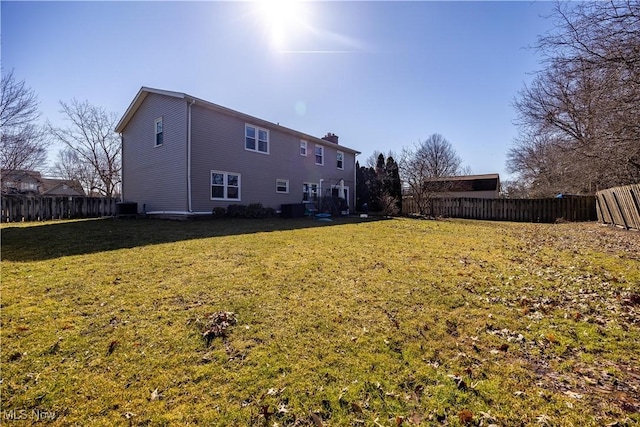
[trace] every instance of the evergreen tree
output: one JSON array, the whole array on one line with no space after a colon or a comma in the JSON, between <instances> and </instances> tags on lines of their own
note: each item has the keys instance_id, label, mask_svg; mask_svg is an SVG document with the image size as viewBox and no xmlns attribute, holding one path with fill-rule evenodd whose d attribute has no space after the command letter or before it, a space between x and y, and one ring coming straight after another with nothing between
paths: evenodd
<instances>
[{"instance_id":1,"label":"evergreen tree","mask_svg":"<svg viewBox=\"0 0 640 427\"><path fill-rule=\"evenodd\" d=\"M402 206L402 183L400 177L398 164L390 154L387 159L381 152L376 152L377 156L375 164L375 167L360 166L359 162L356 162L356 187L357 191L356 200L356 209L360 211L366 202L370 211L376 212L380 212L384 211L388 214L396 214L401 212Z\"/></svg>"},{"instance_id":2,"label":"evergreen tree","mask_svg":"<svg viewBox=\"0 0 640 427\"><path fill-rule=\"evenodd\" d=\"M367 186L369 190L369 208L371 211L378 212L380 211L380 207L379 200L382 190L382 182L378 178L375 168L369 167L366 171Z\"/></svg>"},{"instance_id":3,"label":"evergreen tree","mask_svg":"<svg viewBox=\"0 0 640 427\"><path fill-rule=\"evenodd\" d=\"M398 163L390 156L386 159L385 170L385 178L383 184L383 191L396 200L396 205L400 214L402 211L402 184L400 179Z\"/></svg>"},{"instance_id":4,"label":"evergreen tree","mask_svg":"<svg viewBox=\"0 0 640 427\"><path fill-rule=\"evenodd\" d=\"M363 210L363 205L366 204L370 207L370 195L368 181L368 168L360 166L359 162L357 160L356 165L356 210L359 211Z\"/></svg>"},{"instance_id":5,"label":"evergreen tree","mask_svg":"<svg viewBox=\"0 0 640 427\"><path fill-rule=\"evenodd\" d=\"M370 209L377 212L381 210L380 200L383 194L383 188L386 174L385 167L385 157L381 152L377 159L375 168L369 168L369 181Z\"/></svg>"},{"instance_id":6,"label":"evergreen tree","mask_svg":"<svg viewBox=\"0 0 640 427\"><path fill-rule=\"evenodd\" d=\"M380 153L377 159L376 165L375 169L376 173L381 182L384 178L385 170L385 159L384 154Z\"/></svg>"}]
</instances>

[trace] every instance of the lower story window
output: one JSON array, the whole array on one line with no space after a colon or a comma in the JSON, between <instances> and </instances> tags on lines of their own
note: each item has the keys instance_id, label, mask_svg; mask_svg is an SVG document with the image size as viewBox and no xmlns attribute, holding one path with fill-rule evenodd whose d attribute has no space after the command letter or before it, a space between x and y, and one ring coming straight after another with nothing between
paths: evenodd
<instances>
[{"instance_id":1,"label":"lower story window","mask_svg":"<svg viewBox=\"0 0 640 427\"><path fill-rule=\"evenodd\" d=\"M303 201L316 201L318 197L318 184L316 183L303 183Z\"/></svg>"},{"instance_id":2,"label":"lower story window","mask_svg":"<svg viewBox=\"0 0 640 427\"><path fill-rule=\"evenodd\" d=\"M279 193L289 193L289 181L284 179L277 179L276 182L276 192Z\"/></svg>"},{"instance_id":3,"label":"lower story window","mask_svg":"<svg viewBox=\"0 0 640 427\"><path fill-rule=\"evenodd\" d=\"M241 175L236 173L220 171L211 171L211 200L240 200Z\"/></svg>"},{"instance_id":4,"label":"lower story window","mask_svg":"<svg viewBox=\"0 0 640 427\"><path fill-rule=\"evenodd\" d=\"M332 197L339 198L341 198L347 201L349 200L348 193L349 195L349 187L345 186L340 186L332 185L331 187L331 191Z\"/></svg>"}]
</instances>

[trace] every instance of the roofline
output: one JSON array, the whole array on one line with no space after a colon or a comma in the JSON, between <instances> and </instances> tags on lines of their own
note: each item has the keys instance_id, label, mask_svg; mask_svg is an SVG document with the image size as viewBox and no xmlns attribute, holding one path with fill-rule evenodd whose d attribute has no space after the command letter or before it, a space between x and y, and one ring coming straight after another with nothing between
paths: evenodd
<instances>
[{"instance_id":1,"label":"roofline","mask_svg":"<svg viewBox=\"0 0 640 427\"><path fill-rule=\"evenodd\" d=\"M149 93L153 93L178 98L186 98L187 95L183 93L169 91L151 88L145 86L141 87L115 128L115 132L120 133L122 132L144 100Z\"/></svg>"},{"instance_id":2,"label":"roofline","mask_svg":"<svg viewBox=\"0 0 640 427\"><path fill-rule=\"evenodd\" d=\"M441 181L439 180L446 181L462 181L466 180L487 179L499 179L499 173L494 173L492 174L465 175L451 176L433 178L429 180Z\"/></svg>"},{"instance_id":3,"label":"roofline","mask_svg":"<svg viewBox=\"0 0 640 427\"><path fill-rule=\"evenodd\" d=\"M312 141L330 147L339 147L339 151L345 151L356 155L361 153L358 151L342 145L332 143L321 138L317 137L246 114L213 103L181 92L176 92L146 87L143 86L135 97L115 128L115 132L122 133L133 116L148 94L157 94L195 102L196 104L215 111L250 122L257 125L261 125L273 129L277 129L283 132L293 135L302 139Z\"/></svg>"}]
</instances>

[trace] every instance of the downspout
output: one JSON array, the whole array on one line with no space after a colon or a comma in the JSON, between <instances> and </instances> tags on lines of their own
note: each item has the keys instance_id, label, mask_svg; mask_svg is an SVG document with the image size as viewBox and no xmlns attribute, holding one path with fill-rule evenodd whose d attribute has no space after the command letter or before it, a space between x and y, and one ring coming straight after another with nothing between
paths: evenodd
<instances>
[{"instance_id":1,"label":"downspout","mask_svg":"<svg viewBox=\"0 0 640 427\"><path fill-rule=\"evenodd\" d=\"M191 132L192 118L191 107L195 102L195 98L188 104L188 120L187 127L188 125L187 134L187 182L188 204L188 212L191 213L193 212L192 207L192 201L191 178L191 148L192 130Z\"/></svg>"},{"instance_id":2,"label":"downspout","mask_svg":"<svg viewBox=\"0 0 640 427\"><path fill-rule=\"evenodd\" d=\"M123 157L124 147L124 141L123 134L119 132L121 148L120 149L121 170L120 189L120 201L123 202L125 201L124 196L124 188L123 184L124 178L123 180L124 174L124 169L122 166L124 155Z\"/></svg>"},{"instance_id":3,"label":"downspout","mask_svg":"<svg viewBox=\"0 0 640 427\"><path fill-rule=\"evenodd\" d=\"M353 193L353 199L352 212L356 213L357 195L357 180L356 182L357 176L357 170L356 166L357 162L356 158L361 153L355 153L354 158L354 171L353 182L354 182L352 195Z\"/></svg>"}]
</instances>

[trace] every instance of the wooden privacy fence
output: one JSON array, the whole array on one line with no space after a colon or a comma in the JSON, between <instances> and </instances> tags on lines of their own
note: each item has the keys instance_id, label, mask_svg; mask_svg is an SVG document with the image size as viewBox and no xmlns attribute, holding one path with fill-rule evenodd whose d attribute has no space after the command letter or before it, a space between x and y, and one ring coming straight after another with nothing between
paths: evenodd
<instances>
[{"instance_id":1,"label":"wooden privacy fence","mask_svg":"<svg viewBox=\"0 0 640 427\"><path fill-rule=\"evenodd\" d=\"M610 224L627 229L640 230L640 184L634 184L625 186L612 188L600 191L596 193L597 203L597 210L598 220L603 223Z\"/></svg>"},{"instance_id":2,"label":"wooden privacy fence","mask_svg":"<svg viewBox=\"0 0 640 427\"><path fill-rule=\"evenodd\" d=\"M116 199L107 198L85 197L66 197L19 195L3 195L1 199L1 222L31 221L57 219L86 218L108 216L112 216L116 214Z\"/></svg>"},{"instance_id":3,"label":"wooden privacy fence","mask_svg":"<svg viewBox=\"0 0 640 427\"><path fill-rule=\"evenodd\" d=\"M570 196L561 198L537 199L493 199L471 198L433 198L432 203L432 215L457 218L529 222L555 222L561 219L568 221L593 221L597 219L595 198L591 196ZM406 196L403 200L403 213L408 214L419 212L417 205L413 199Z\"/></svg>"}]
</instances>

